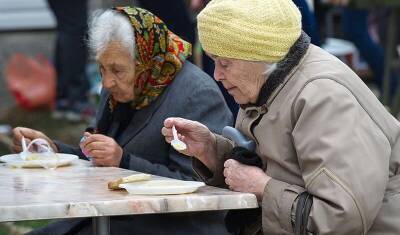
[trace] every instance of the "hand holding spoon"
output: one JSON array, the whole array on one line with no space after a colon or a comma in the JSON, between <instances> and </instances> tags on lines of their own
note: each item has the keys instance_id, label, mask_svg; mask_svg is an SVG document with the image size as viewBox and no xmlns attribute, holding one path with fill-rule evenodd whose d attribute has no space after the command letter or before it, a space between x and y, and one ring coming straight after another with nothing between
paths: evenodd
<instances>
[{"instance_id":1,"label":"hand holding spoon","mask_svg":"<svg viewBox=\"0 0 400 235\"><path fill-rule=\"evenodd\" d=\"M173 135L173 141L172 139L171 144L177 151L181 151L186 150L187 147L185 143L180 140L179 140L178 136L177 131L174 125L173 125L172 129Z\"/></svg>"}]
</instances>

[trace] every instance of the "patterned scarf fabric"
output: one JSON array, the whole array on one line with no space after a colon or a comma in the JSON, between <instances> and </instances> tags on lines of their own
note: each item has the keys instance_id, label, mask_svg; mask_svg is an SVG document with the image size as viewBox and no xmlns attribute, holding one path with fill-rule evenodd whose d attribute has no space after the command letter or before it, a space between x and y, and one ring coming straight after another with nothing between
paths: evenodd
<instances>
[{"instance_id":1,"label":"patterned scarf fabric","mask_svg":"<svg viewBox=\"0 0 400 235\"><path fill-rule=\"evenodd\" d=\"M191 44L185 41L170 31L161 19L146 10L140 8L128 7L116 7L115 10L125 15L129 18L130 22L134 29L136 46L135 50L136 66L136 76L134 89L135 99L131 103L131 107L137 110L143 109L153 102L165 89L171 83L182 67L186 58L191 55ZM110 97L110 106L112 112L117 102Z\"/></svg>"}]
</instances>

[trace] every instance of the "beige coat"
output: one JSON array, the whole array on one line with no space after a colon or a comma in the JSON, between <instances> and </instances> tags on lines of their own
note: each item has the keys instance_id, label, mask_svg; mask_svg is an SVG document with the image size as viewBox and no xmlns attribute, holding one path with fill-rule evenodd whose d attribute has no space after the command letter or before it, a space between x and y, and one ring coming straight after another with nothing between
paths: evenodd
<instances>
[{"instance_id":1,"label":"beige coat","mask_svg":"<svg viewBox=\"0 0 400 235\"><path fill-rule=\"evenodd\" d=\"M262 224L264 234L272 235L293 234L293 223L298 194L306 189L314 197L307 230L315 234L355 235L360 234L376 235L381 234L400 234L400 123L389 114L356 74L340 61L316 46L311 45L297 67L295 67L268 100L265 107L251 107L240 110L235 127L256 141L257 145L256 151L264 162L266 174L272 177L265 189L262 202ZM220 163L214 176L206 175L206 171L196 163L197 172L210 184L220 184L223 180L223 155L230 151L232 147L231 143L219 135L217 141ZM251 132L251 126L261 114L260 120Z\"/></svg>"}]
</instances>

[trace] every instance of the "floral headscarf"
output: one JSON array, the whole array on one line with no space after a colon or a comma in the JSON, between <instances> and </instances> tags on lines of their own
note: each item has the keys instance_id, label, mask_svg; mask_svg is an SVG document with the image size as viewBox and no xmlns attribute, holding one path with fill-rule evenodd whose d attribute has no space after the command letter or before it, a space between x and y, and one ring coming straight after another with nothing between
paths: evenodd
<instances>
[{"instance_id":1,"label":"floral headscarf","mask_svg":"<svg viewBox=\"0 0 400 235\"><path fill-rule=\"evenodd\" d=\"M191 54L191 44L185 41L170 31L168 29L164 22L156 16L148 11L140 8L132 7L116 7L115 10L125 15L129 18L130 22L134 29L136 46L135 50L136 66L136 76L134 89L135 99L131 103L132 108L139 110L147 106L155 100L173 80L182 67L184 62ZM111 98L110 101L111 110L113 110L117 102Z\"/></svg>"}]
</instances>

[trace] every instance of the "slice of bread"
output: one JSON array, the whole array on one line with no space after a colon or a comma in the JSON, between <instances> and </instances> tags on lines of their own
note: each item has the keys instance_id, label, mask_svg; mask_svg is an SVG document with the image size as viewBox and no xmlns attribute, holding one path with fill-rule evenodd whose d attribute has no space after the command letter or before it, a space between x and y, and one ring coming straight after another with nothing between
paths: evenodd
<instances>
[{"instance_id":1,"label":"slice of bread","mask_svg":"<svg viewBox=\"0 0 400 235\"><path fill-rule=\"evenodd\" d=\"M121 189L119 186L120 184L134 182L150 180L151 179L151 175L142 173L138 173L140 174L136 174L125 177L119 178L115 180L108 182L108 188L114 190Z\"/></svg>"}]
</instances>

